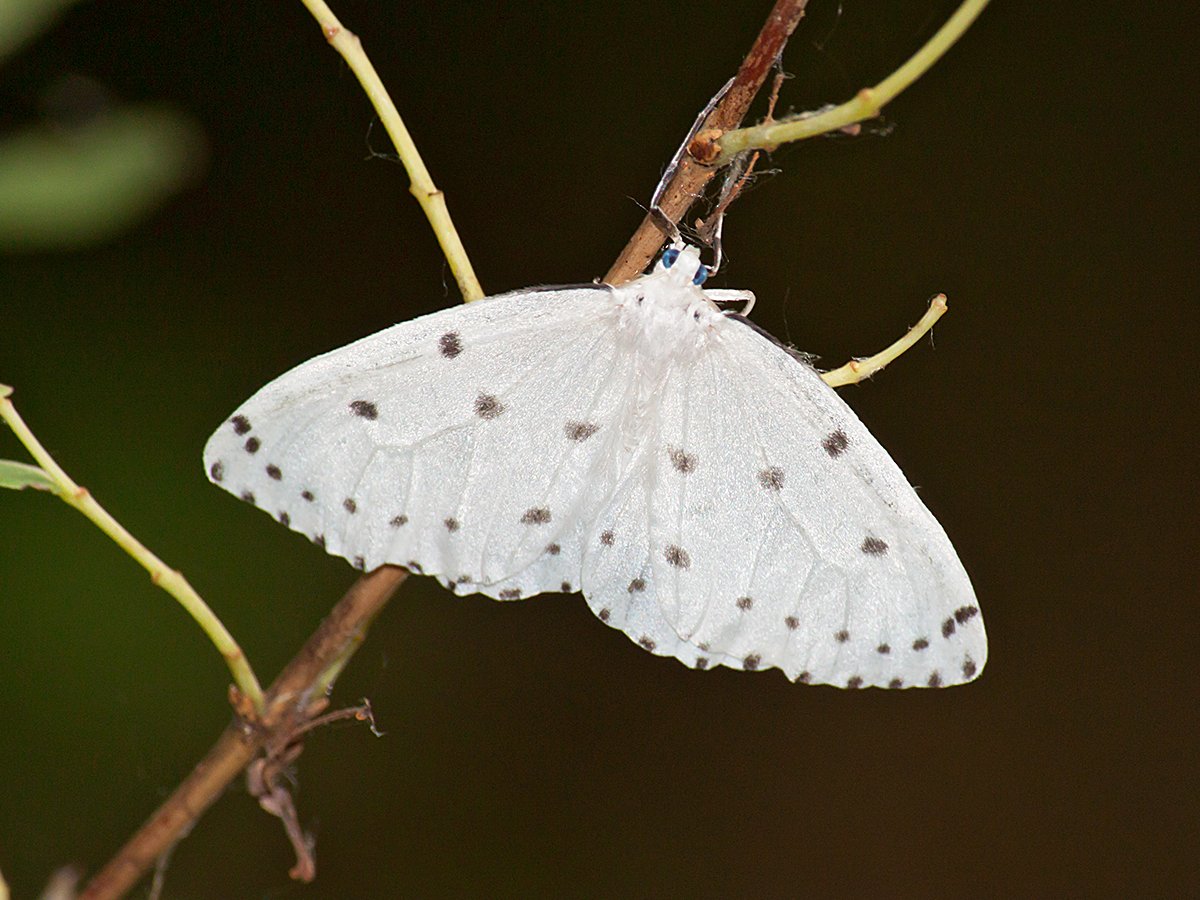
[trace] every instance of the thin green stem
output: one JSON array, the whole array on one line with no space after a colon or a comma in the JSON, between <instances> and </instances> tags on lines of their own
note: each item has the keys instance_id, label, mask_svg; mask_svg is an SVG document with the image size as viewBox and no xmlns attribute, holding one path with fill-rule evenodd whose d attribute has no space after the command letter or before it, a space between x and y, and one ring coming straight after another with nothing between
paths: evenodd
<instances>
[{"instance_id":1,"label":"thin green stem","mask_svg":"<svg viewBox=\"0 0 1200 900\"><path fill-rule=\"evenodd\" d=\"M714 164L728 163L735 155L751 149L772 150L780 145L834 131L877 116L883 107L928 70L962 35L988 4L989 0L965 0L950 18L918 52L893 73L873 87L861 90L852 100L818 114L781 119L767 124L726 132L719 140L721 152Z\"/></svg>"},{"instance_id":2,"label":"thin green stem","mask_svg":"<svg viewBox=\"0 0 1200 900\"><path fill-rule=\"evenodd\" d=\"M177 600L201 627L224 658L238 687L260 713L263 708L263 690L243 651L220 620L179 571L169 567L131 534L94 499L88 490L75 483L50 455L21 418L9 398L12 392L10 387L0 384L0 418L7 424L40 467L55 483L58 496L89 519L150 573L151 580Z\"/></svg>"},{"instance_id":3,"label":"thin green stem","mask_svg":"<svg viewBox=\"0 0 1200 900\"><path fill-rule=\"evenodd\" d=\"M324 0L302 0L321 28L328 42L343 58L357 78L384 125L410 178L410 191L426 215L466 302L482 298L483 292L450 216L444 195L435 185L399 113L356 35L343 26Z\"/></svg>"},{"instance_id":4,"label":"thin green stem","mask_svg":"<svg viewBox=\"0 0 1200 900\"><path fill-rule=\"evenodd\" d=\"M852 360L837 369L822 373L821 377L832 388L864 380L883 368L910 348L922 337L926 334L947 310L946 297L941 293L931 299L929 308L919 321L901 338L884 350L870 357Z\"/></svg>"},{"instance_id":5,"label":"thin green stem","mask_svg":"<svg viewBox=\"0 0 1200 900\"><path fill-rule=\"evenodd\" d=\"M367 631L382 608L363 619L352 633L346 637L345 645L339 654L329 662L314 682L312 689L313 695L329 695L337 679L365 640Z\"/></svg>"}]
</instances>

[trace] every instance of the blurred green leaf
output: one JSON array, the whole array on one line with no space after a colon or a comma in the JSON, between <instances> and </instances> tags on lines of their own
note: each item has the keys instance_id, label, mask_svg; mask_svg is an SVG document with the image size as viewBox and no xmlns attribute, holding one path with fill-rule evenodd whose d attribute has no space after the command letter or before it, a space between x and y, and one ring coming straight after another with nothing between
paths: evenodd
<instances>
[{"instance_id":1,"label":"blurred green leaf","mask_svg":"<svg viewBox=\"0 0 1200 900\"><path fill-rule=\"evenodd\" d=\"M78 0L0 0L0 59L10 54L26 42L50 26L64 9L74 4Z\"/></svg>"},{"instance_id":2,"label":"blurred green leaf","mask_svg":"<svg viewBox=\"0 0 1200 900\"><path fill-rule=\"evenodd\" d=\"M51 478L41 469L35 466L11 460L0 459L0 488L19 490L29 488L53 492L57 492L57 487Z\"/></svg>"},{"instance_id":3,"label":"blurred green leaf","mask_svg":"<svg viewBox=\"0 0 1200 900\"><path fill-rule=\"evenodd\" d=\"M74 247L98 242L118 235L154 209L198 173L205 154L203 133L192 120L174 110L151 106L120 107L76 128L57 130L46 127L29 128L0 140L0 249L27 250Z\"/></svg>"}]
</instances>

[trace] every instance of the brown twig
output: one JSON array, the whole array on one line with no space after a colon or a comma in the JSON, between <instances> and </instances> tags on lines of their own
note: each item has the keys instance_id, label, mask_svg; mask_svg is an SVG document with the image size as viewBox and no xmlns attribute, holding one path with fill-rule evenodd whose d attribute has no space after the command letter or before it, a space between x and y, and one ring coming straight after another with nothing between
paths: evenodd
<instances>
[{"instance_id":1,"label":"brown twig","mask_svg":"<svg viewBox=\"0 0 1200 900\"><path fill-rule=\"evenodd\" d=\"M739 172L733 169L726 176L727 181L716 204L707 217L696 222L697 233L702 241L711 243L722 219L729 207L736 201L752 178L755 166L763 152L755 149ZM767 123L774 121L774 112L782 86L787 77L784 71L778 66L768 99L768 107L762 122Z\"/></svg>"},{"instance_id":2,"label":"brown twig","mask_svg":"<svg viewBox=\"0 0 1200 900\"><path fill-rule=\"evenodd\" d=\"M88 900L120 897L135 884L161 854L173 846L267 744L277 735L294 733L312 714L324 697L312 694L328 664L343 655L345 648L361 640L361 633L408 574L405 569L386 565L358 579L267 691L265 713L258 722L239 717L230 724L197 767L108 863L88 884L80 897Z\"/></svg>"},{"instance_id":3,"label":"brown twig","mask_svg":"<svg viewBox=\"0 0 1200 900\"><path fill-rule=\"evenodd\" d=\"M304 738L307 733L335 722L351 718L370 723L373 734L378 734L370 704L365 700L358 706L321 714L316 714L328 705L328 700L322 697L309 704L309 716L300 720L292 733L277 731L266 743L261 753L248 765L246 779L249 793L258 800L261 808L280 819L298 860L289 873L290 877L308 883L316 878L315 839L302 828L290 786L294 781L294 765L304 748Z\"/></svg>"},{"instance_id":4,"label":"brown twig","mask_svg":"<svg viewBox=\"0 0 1200 900\"><path fill-rule=\"evenodd\" d=\"M804 13L808 0L777 0L767 19L729 89L701 127L663 194L660 209L672 223L678 223L700 195L708 181L717 173L718 168L701 161L715 157L714 147L723 133L738 126ZM642 272L663 244L664 238L660 220L648 213L603 280L613 285L630 280Z\"/></svg>"}]
</instances>

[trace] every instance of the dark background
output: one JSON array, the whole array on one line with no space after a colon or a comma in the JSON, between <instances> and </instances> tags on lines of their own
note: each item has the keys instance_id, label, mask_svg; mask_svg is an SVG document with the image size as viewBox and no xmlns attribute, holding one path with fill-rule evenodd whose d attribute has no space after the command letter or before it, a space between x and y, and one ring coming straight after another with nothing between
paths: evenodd
<instances>
[{"instance_id":1,"label":"dark background","mask_svg":"<svg viewBox=\"0 0 1200 900\"><path fill-rule=\"evenodd\" d=\"M783 149L726 222L728 263L715 283L757 292L756 321L834 366L895 340L940 289L951 310L929 339L869 384L841 389L950 533L976 587L992 643L989 666L974 685L941 691L851 692L792 685L777 673L696 672L646 653L595 620L577 594L505 604L452 596L422 577L403 585L337 689L339 703L371 697L385 738L351 724L316 733L300 763L298 805L318 840L318 881L294 886L283 832L236 783L173 854L166 897L985 895L1177 895L1197 892L1195 523L1194 422L1196 212L1192 32L1154 5L995 3L951 53L858 138L819 139ZM67 73L95 77L123 100L168 102L202 123L209 161L200 180L121 238L86 250L0 256L0 380L15 385L18 409L67 470L206 596L269 682L355 577L348 566L206 483L199 456L209 432L259 385L318 352L460 299L398 164L368 156L390 149L356 83L299 3L111 3L83 3L0 70L4 125L34 116L40 90ZM338 3L334 9L364 40L451 208L486 291L592 279L610 266L694 114L736 68L770 2ZM126 556L76 513L44 494L0 492L0 866L19 897L34 896L54 867L74 860L94 872L187 773L228 721L227 671L197 628ZM785 55L784 111L841 101L892 71L935 31L955 3L815 1ZM0 455L23 457L11 435L0 435Z\"/></svg>"}]
</instances>

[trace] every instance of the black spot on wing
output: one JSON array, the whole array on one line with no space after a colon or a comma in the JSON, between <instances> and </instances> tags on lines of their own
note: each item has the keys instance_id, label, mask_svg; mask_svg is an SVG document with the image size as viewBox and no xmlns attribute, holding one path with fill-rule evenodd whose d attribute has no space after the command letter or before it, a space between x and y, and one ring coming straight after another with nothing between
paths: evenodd
<instances>
[{"instance_id":1,"label":"black spot on wing","mask_svg":"<svg viewBox=\"0 0 1200 900\"><path fill-rule=\"evenodd\" d=\"M545 552L549 555L556 556L561 553L561 546L557 543L551 543L545 548Z\"/></svg>"},{"instance_id":2,"label":"black spot on wing","mask_svg":"<svg viewBox=\"0 0 1200 900\"><path fill-rule=\"evenodd\" d=\"M389 521L389 526L396 528L401 527L407 523L408 519L407 515L402 514L394 517Z\"/></svg>"},{"instance_id":3,"label":"black spot on wing","mask_svg":"<svg viewBox=\"0 0 1200 900\"><path fill-rule=\"evenodd\" d=\"M657 645L654 640L647 636L643 635L638 642L642 647L650 651L655 650Z\"/></svg>"},{"instance_id":4,"label":"black spot on wing","mask_svg":"<svg viewBox=\"0 0 1200 900\"><path fill-rule=\"evenodd\" d=\"M290 526L290 515L285 511L280 511L277 517L279 522L285 526Z\"/></svg>"},{"instance_id":5,"label":"black spot on wing","mask_svg":"<svg viewBox=\"0 0 1200 900\"><path fill-rule=\"evenodd\" d=\"M615 540L614 532L611 530L607 530L602 532L599 539L601 544L607 546L611 546L614 544Z\"/></svg>"},{"instance_id":6,"label":"black spot on wing","mask_svg":"<svg viewBox=\"0 0 1200 900\"><path fill-rule=\"evenodd\" d=\"M942 686L942 679L940 673L936 670L930 675L927 683L929 687L934 687L934 688Z\"/></svg>"},{"instance_id":7,"label":"black spot on wing","mask_svg":"<svg viewBox=\"0 0 1200 900\"><path fill-rule=\"evenodd\" d=\"M309 490L305 490L301 492L301 497L307 502L313 502L315 498L314 494Z\"/></svg>"},{"instance_id":8,"label":"black spot on wing","mask_svg":"<svg viewBox=\"0 0 1200 900\"><path fill-rule=\"evenodd\" d=\"M689 474L695 470L697 463L697 458L694 454L690 454L679 448L668 448L668 455L675 470L683 474Z\"/></svg>"},{"instance_id":9,"label":"black spot on wing","mask_svg":"<svg viewBox=\"0 0 1200 900\"><path fill-rule=\"evenodd\" d=\"M746 596L742 596L735 601L737 608L743 612L748 611L753 607L753 598Z\"/></svg>"},{"instance_id":10,"label":"black spot on wing","mask_svg":"<svg viewBox=\"0 0 1200 900\"><path fill-rule=\"evenodd\" d=\"M834 636L835 640L839 643L844 643L848 641L850 635L847 630L843 629L835 633Z\"/></svg>"},{"instance_id":11,"label":"black spot on wing","mask_svg":"<svg viewBox=\"0 0 1200 900\"><path fill-rule=\"evenodd\" d=\"M863 685L863 677L856 675L848 679L846 686L851 689L860 689Z\"/></svg>"},{"instance_id":12,"label":"black spot on wing","mask_svg":"<svg viewBox=\"0 0 1200 900\"><path fill-rule=\"evenodd\" d=\"M521 599L522 595L521 589L517 588L509 588L500 591L498 595L500 599L510 600Z\"/></svg>"},{"instance_id":13,"label":"black spot on wing","mask_svg":"<svg viewBox=\"0 0 1200 900\"><path fill-rule=\"evenodd\" d=\"M224 467L223 462L219 461L213 463L210 469L210 476L214 482L221 482L224 477Z\"/></svg>"},{"instance_id":14,"label":"black spot on wing","mask_svg":"<svg viewBox=\"0 0 1200 900\"><path fill-rule=\"evenodd\" d=\"M266 467L266 474L273 480L279 481L282 477L282 473L278 466L269 463Z\"/></svg>"},{"instance_id":15,"label":"black spot on wing","mask_svg":"<svg viewBox=\"0 0 1200 900\"><path fill-rule=\"evenodd\" d=\"M343 507L348 513L353 514L357 512L357 502L352 498L345 498L343 501Z\"/></svg>"},{"instance_id":16,"label":"black spot on wing","mask_svg":"<svg viewBox=\"0 0 1200 900\"><path fill-rule=\"evenodd\" d=\"M799 626L799 619L794 616L787 616L784 621L786 626L789 630L796 630Z\"/></svg>"},{"instance_id":17,"label":"black spot on wing","mask_svg":"<svg viewBox=\"0 0 1200 900\"><path fill-rule=\"evenodd\" d=\"M608 608L604 608L598 613L598 617L601 621L606 622L610 619L611 613Z\"/></svg>"},{"instance_id":18,"label":"black spot on wing","mask_svg":"<svg viewBox=\"0 0 1200 900\"><path fill-rule=\"evenodd\" d=\"M887 655L891 653L891 648L889 644L884 643L877 646L876 651L878 653L881 655Z\"/></svg>"},{"instance_id":19,"label":"black spot on wing","mask_svg":"<svg viewBox=\"0 0 1200 900\"><path fill-rule=\"evenodd\" d=\"M689 568L691 564L690 555L682 548L676 545L668 545L664 551L664 556L667 562L675 568L684 569Z\"/></svg>"},{"instance_id":20,"label":"black spot on wing","mask_svg":"<svg viewBox=\"0 0 1200 900\"><path fill-rule=\"evenodd\" d=\"M479 417L488 420L496 419L503 412L505 408L495 396L487 394L480 394L476 399L474 405L475 412Z\"/></svg>"},{"instance_id":21,"label":"black spot on wing","mask_svg":"<svg viewBox=\"0 0 1200 900\"><path fill-rule=\"evenodd\" d=\"M949 617L942 623L942 627L941 629L943 637L947 639L955 633L956 629L955 619L953 617Z\"/></svg>"},{"instance_id":22,"label":"black spot on wing","mask_svg":"<svg viewBox=\"0 0 1200 900\"><path fill-rule=\"evenodd\" d=\"M361 399L352 401L349 405L351 412L355 415L368 420L376 420L378 417L378 410L375 403Z\"/></svg>"},{"instance_id":23,"label":"black spot on wing","mask_svg":"<svg viewBox=\"0 0 1200 900\"><path fill-rule=\"evenodd\" d=\"M743 660L743 668L748 671L753 671L758 669L761 663L761 656L758 654L748 654Z\"/></svg>"},{"instance_id":24,"label":"black spot on wing","mask_svg":"<svg viewBox=\"0 0 1200 900\"><path fill-rule=\"evenodd\" d=\"M462 525L455 517L447 517L443 522L444 525L448 532L453 533L458 531Z\"/></svg>"},{"instance_id":25,"label":"black spot on wing","mask_svg":"<svg viewBox=\"0 0 1200 900\"><path fill-rule=\"evenodd\" d=\"M887 553L888 549L888 544L881 539L871 536L867 536L863 541L860 549L865 554L873 556L881 556Z\"/></svg>"},{"instance_id":26,"label":"black spot on wing","mask_svg":"<svg viewBox=\"0 0 1200 900\"><path fill-rule=\"evenodd\" d=\"M586 440L595 434L599 429L599 425L591 422L569 421L565 423L564 430L565 436L570 440L576 442L581 442Z\"/></svg>"},{"instance_id":27,"label":"black spot on wing","mask_svg":"<svg viewBox=\"0 0 1200 900\"><path fill-rule=\"evenodd\" d=\"M627 591L632 594L633 593L642 592L645 590L646 584L645 580L639 577L632 580L629 585Z\"/></svg>"},{"instance_id":28,"label":"black spot on wing","mask_svg":"<svg viewBox=\"0 0 1200 900\"><path fill-rule=\"evenodd\" d=\"M784 482L784 473L781 468L772 466L764 469L759 472L757 477L760 485L766 489L778 492L782 489Z\"/></svg>"},{"instance_id":29,"label":"black spot on wing","mask_svg":"<svg viewBox=\"0 0 1200 900\"><path fill-rule=\"evenodd\" d=\"M904 683L902 679L898 678L894 678L888 683L888 687L892 689L897 689L902 688Z\"/></svg>"},{"instance_id":30,"label":"black spot on wing","mask_svg":"<svg viewBox=\"0 0 1200 900\"><path fill-rule=\"evenodd\" d=\"M977 615L979 611L977 607L973 606L964 606L956 610L954 614L954 618L959 625L964 625L972 618Z\"/></svg>"},{"instance_id":31,"label":"black spot on wing","mask_svg":"<svg viewBox=\"0 0 1200 900\"><path fill-rule=\"evenodd\" d=\"M911 648L915 651L923 651L929 647L929 641L925 638L919 638L914 640Z\"/></svg>"},{"instance_id":32,"label":"black spot on wing","mask_svg":"<svg viewBox=\"0 0 1200 900\"><path fill-rule=\"evenodd\" d=\"M843 430L838 428L823 439L822 446L829 456L835 458L841 455L849 446L849 439Z\"/></svg>"},{"instance_id":33,"label":"black spot on wing","mask_svg":"<svg viewBox=\"0 0 1200 900\"><path fill-rule=\"evenodd\" d=\"M249 437L244 445L245 451L250 454L255 454L261 448L261 441L256 437Z\"/></svg>"},{"instance_id":34,"label":"black spot on wing","mask_svg":"<svg viewBox=\"0 0 1200 900\"><path fill-rule=\"evenodd\" d=\"M244 415L238 415L233 416L231 420L235 434L240 436L249 432L252 427L250 421Z\"/></svg>"},{"instance_id":35,"label":"black spot on wing","mask_svg":"<svg viewBox=\"0 0 1200 900\"><path fill-rule=\"evenodd\" d=\"M968 656L964 658L962 666L962 673L964 677L968 679L973 678L978 670L975 662Z\"/></svg>"},{"instance_id":36,"label":"black spot on wing","mask_svg":"<svg viewBox=\"0 0 1200 900\"><path fill-rule=\"evenodd\" d=\"M240 498L244 501L252 504L256 502L255 496L253 492L246 490L248 491L244 491L240 494Z\"/></svg>"},{"instance_id":37,"label":"black spot on wing","mask_svg":"<svg viewBox=\"0 0 1200 900\"><path fill-rule=\"evenodd\" d=\"M563 581L560 586L560 591L563 593L573 593L572 585L568 581Z\"/></svg>"},{"instance_id":38,"label":"black spot on wing","mask_svg":"<svg viewBox=\"0 0 1200 900\"><path fill-rule=\"evenodd\" d=\"M463 348L460 337L457 332L448 332L440 336L438 343L439 352L444 358L452 359L456 357L461 353Z\"/></svg>"},{"instance_id":39,"label":"black spot on wing","mask_svg":"<svg viewBox=\"0 0 1200 900\"><path fill-rule=\"evenodd\" d=\"M548 508L542 507L540 508L531 508L526 510L521 517L520 522L527 525L537 525L548 524L551 520L551 512Z\"/></svg>"}]
</instances>

